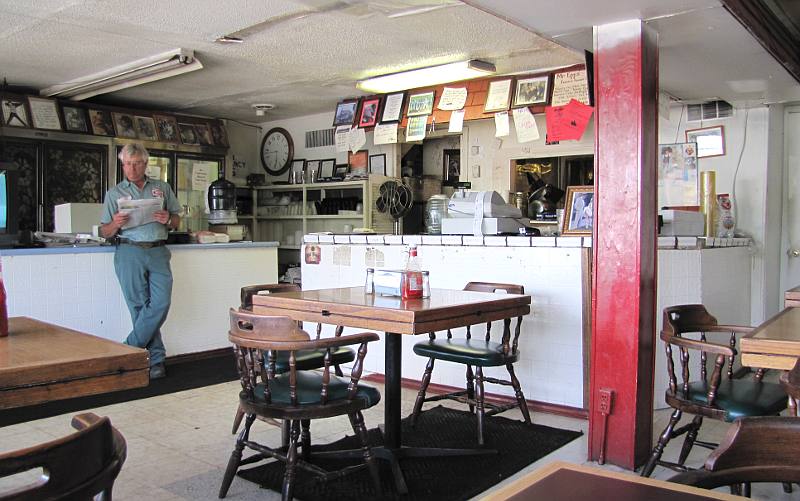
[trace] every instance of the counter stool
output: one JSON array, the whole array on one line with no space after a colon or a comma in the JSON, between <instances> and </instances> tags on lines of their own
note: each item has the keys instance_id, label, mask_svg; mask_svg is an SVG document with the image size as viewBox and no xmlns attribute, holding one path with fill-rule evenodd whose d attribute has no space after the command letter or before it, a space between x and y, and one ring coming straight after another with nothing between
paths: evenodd
<instances>
[{"instance_id":1,"label":"counter stool","mask_svg":"<svg viewBox=\"0 0 800 501\"><path fill-rule=\"evenodd\" d=\"M422 380L411 418L412 425L416 423L424 402L449 399L468 404L471 413L477 410L478 444L484 446L484 432L483 427L484 417L493 415L518 406L527 425L531 423L529 411L519 382L514 371L513 365L519 358L518 343L522 319L521 315L517 320L512 342L510 326L511 318L504 319L504 328L501 343L490 341L491 331L491 322L487 322L485 339L481 340L472 339L470 327L466 329L466 339L453 339L451 330L447 330L447 339L437 339L434 332L429 333L429 340L417 343L413 348L415 354L429 358ZM437 359L466 365L466 390L426 397L426 392L431 379L434 363ZM489 383L512 386L515 392L516 402L504 405L500 405L484 402L484 383ZM496 283L470 282L465 286L464 291L491 292L505 291L510 294L524 294L524 287L520 285ZM510 376L509 381L483 376L483 368L505 366Z\"/></svg>"}]
</instances>

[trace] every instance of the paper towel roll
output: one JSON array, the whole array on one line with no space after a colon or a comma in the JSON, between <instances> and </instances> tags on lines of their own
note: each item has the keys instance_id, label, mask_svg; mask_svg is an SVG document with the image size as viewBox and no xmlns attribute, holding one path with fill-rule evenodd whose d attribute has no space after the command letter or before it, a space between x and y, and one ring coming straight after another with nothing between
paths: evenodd
<instances>
[{"instance_id":1,"label":"paper towel roll","mask_svg":"<svg viewBox=\"0 0 800 501\"><path fill-rule=\"evenodd\" d=\"M716 226L715 221L717 200L716 202L715 181L715 171L701 171L700 187L701 211L704 215L705 225L704 235L708 237L714 236Z\"/></svg>"}]
</instances>

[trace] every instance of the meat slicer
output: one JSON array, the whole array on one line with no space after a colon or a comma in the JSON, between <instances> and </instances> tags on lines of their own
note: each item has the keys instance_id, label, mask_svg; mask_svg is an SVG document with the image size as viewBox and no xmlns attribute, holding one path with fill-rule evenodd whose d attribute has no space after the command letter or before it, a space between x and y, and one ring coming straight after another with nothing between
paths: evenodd
<instances>
[{"instance_id":1,"label":"meat slicer","mask_svg":"<svg viewBox=\"0 0 800 501\"><path fill-rule=\"evenodd\" d=\"M493 191L481 191L467 192L463 190L459 190L452 195L448 202L447 216L442 219L442 234L481 235L520 234L520 228L525 228L528 219L524 218L519 208L505 202L501 195Z\"/></svg>"}]
</instances>

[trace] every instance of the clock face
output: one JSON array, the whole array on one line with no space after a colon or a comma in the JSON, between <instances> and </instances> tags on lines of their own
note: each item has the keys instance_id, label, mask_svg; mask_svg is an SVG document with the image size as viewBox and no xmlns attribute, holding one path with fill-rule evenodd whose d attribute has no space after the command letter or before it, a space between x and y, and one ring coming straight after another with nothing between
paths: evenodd
<instances>
[{"instance_id":1,"label":"clock face","mask_svg":"<svg viewBox=\"0 0 800 501\"><path fill-rule=\"evenodd\" d=\"M290 167L293 156L293 142L289 132L282 128L273 128L267 132L262 141L261 146L261 160L263 168L270 174L276 176L286 172Z\"/></svg>"}]
</instances>

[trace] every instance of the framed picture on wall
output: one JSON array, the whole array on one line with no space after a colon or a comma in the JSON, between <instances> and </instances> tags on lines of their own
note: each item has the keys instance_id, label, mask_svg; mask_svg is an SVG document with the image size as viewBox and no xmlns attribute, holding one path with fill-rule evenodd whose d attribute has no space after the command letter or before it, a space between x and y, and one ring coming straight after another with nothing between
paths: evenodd
<instances>
[{"instance_id":1,"label":"framed picture on wall","mask_svg":"<svg viewBox=\"0 0 800 501\"><path fill-rule=\"evenodd\" d=\"M349 167L347 177L350 178L360 178L367 177L368 171L368 150L360 150L356 152L348 152L348 165Z\"/></svg>"},{"instance_id":2,"label":"framed picture on wall","mask_svg":"<svg viewBox=\"0 0 800 501\"><path fill-rule=\"evenodd\" d=\"M461 169L460 164L460 149L443 149L443 181L450 183L454 183L459 181L460 173Z\"/></svg>"},{"instance_id":3,"label":"framed picture on wall","mask_svg":"<svg viewBox=\"0 0 800 501\"><path fill-rule=\"evenodd\" d=\"M62 112L65 130L71 132L77 132L88 133L88 126L85 109L81 107L65 105L62 105Z\"/></svg>"},{"instance_id":4,"label":"framed picture on wall","mask_svg":"<svg viewBox=\"0 0 800 501\"><path fill-rule=\"evenodd\" d=\"M381 154L371 155L369 157L369 174L386 175L386 154L385 153Z\"/></svg>"},{"instance_id":5,"label":"framed picture on wall","mask_svg":"<svg viewBox=\"0 0 800 501\"><path fill-rule=\"evenodd\" d=\"M392 93L385 96L383 108L380 121L382 123L391 123L400 121L402 114L405 97L405 93L403 90L402 92Z\"/></svg>"},{"instance_id":6,"label":"framed picture on wall","mask_svg":"<svg viewBox=\"0 0 800 501\"><path fill-rule=\"evenodd\" d=\"M58 108L56 100L28 96L28 103L31 115L32 124L34 128L50 130L62 130L61 119L58 112Z\"/></svg>"},{"instance_id":7,"label":"framed picture on wall","mask_svg":"<svg viewBox=\"0 0 800 501\"><path fill-rule=\"evenodd\" d=\"M93 135L113 136L115 134L114 129L114 125L112 120L111 113L105 110L89 109L89 116Z\"/></svg>"},{"instance_id":8,"label":"framed picture on wall","mask_svg":"<svg viewBox=\"0 0 800 501\"><path fill-rule=\"evenodd\" d=\"M119 137L130 138L134 139L137 138L137 133L135 129L135 125L134 116L129 114L114 112L112 114L116 130L116 135Z\"/></svg>"},{"instance_id":9,"label":"framed picture on wall","mask_svg":"<svg viewBox=\"0 0 800 501\"><path fill-rule=\"evenodd\" d=\"M509 109L511 98L512 85L513 79L509 78L505 79L490 81L484 108L484 113L504 111Z\"/></svg>"},{"instance_id":10,"label":"framed picture on wall","mask_svg":"<svg viewBox=\"0 0 800 501\"><path fill-rule=\"evenodd\" d=\"M546 103L547 99L549 76L545 75L527 78L517 78L516 83L513 104L514 108L528 106L535 104L542 104Z\"/></svg>"},{"instance_id":11,"label":"framed picture on wall","mask_svg":"<svg viewBox=\"0 0 800 501\"><path fill-rule=\"evenodd\" d=\"M725 149L724 126L720 125L716 126L689 130L685 130L686 143L693 142L697 143L697 157L700 158L717 156L721 156L725 155Z\"/></svg>"},{"instance_id":12,"label":"framed picture on wall","mask_svg":"<svg viewBox=\"0 0 800 501\"><path fill-rule=\"evenodd\" d=\"M319 175L320 179L331 179L334 175L334 170L336 163L335 157L330 159L326 159L320 160L320 173Z\"/></svg>"},{"instance_id":13,"label":"framed picture on wall","mask_svg":"<svg viewBox=\"0 0 800 501\"><path fill-rule=\"evenodd\" d=\"M435 95L435 91L430 91L426 92L409 95L408 104L407 117L417 116L428 115L432 113L433 109Z\"/></svg>"},{"instance_id":14,"label":"framed picture on wall","mask_svg":"<svg viewBox=\"0 0 800 501\"><path fill-rule=\"evenodd\" d=\"M333 174L332 178L337 180L341 180L345 179L345 178L348 173L348 164L338 164L335 165Z\"/></svg>"},{"instance_id":15,"label":"framed picture on wall","mask_svg":"<svg viewBox=\"0 0 800 501\"><path fill-rule=\"evenodd\" d=\"M300 184L305 182L305 178L304 180L306 169L306 163L305 159L293 159L289 171L289 175L288 182L294 184Z\"/></svg>"},{"instance_id":16,"label":"framed picture on wall","mask_svg":"<svg viewBox=\"0 0 800 501\"><path fill-rule=\"evenodd\" d=\"M359 119L358 126L363 128L370 127L374 127L377 122L380 102L381 100L379 96L374 98L366 98L362 100L361 109Z\"/></svg>"},{"instance_id":17,"label":"framed picture on wall","mask_svg":"<svg viewBox=\"0 0 800 501\"><path fill-rule=\"evenodd\" d=\"M155 122L153 118L148 116L135 116L136 129L140 139L152 141L157 141L158 139Z\"/></svg>"},{"instance_id":18,"label":"framed picture on wall","mask_svg":"<svg viewBox=\"0 0 800 501\"><path fill-rule=\"evenodd\" d=\"M3 95L2 100L2 109L3 125L15 127L30 127L30 122L27 110L27 104L26 100L23 96Z\"/></svg>"},{"instance_id":19,"label":"framed picture on wall","mask_svg":"<svg viewBox=\"0 0 800 501\"><path fill-rule=\"evenodd\" d=\"M334 118L333 126L347 125L351 125L354 123L359 103L359 99L350 99L339 102L337 105Z\"/></svg>"},{"instance_id":20,"label":"framed picture on wall","mask_svg":"<svg viewBox=\"0 0 800 501\"><path fill-rule=\"evenodd\" d=\"M562 235L584 235L591 236L593 227L593 186L569 186L567 190L565 210L561 231Z\"/></svg>"}]
</instances>

